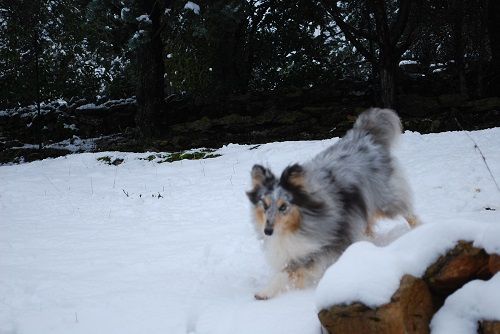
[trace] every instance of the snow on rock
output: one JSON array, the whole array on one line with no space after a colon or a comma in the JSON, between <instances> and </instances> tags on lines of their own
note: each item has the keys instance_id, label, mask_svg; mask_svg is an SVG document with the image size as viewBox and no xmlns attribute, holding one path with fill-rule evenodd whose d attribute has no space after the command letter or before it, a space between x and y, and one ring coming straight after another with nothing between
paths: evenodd
<instances>
[{"instance_id":1,"label":"snow on rock","mask_svg":"<svg viewBox=\"0 0 500 334\"><path fill-rule=\"evenodd\" d=\"M110 100L98 105L91 103L84 104L76 108L77 112L93 111L91 112L100 111L106 111L110 109L115 107L119 107L131 105L135 105L136 104L136 100L133 96L132 98L121 99L115 100Z\"/></svg>"},{"instance_id":2,"label":"snow on rock","mask_svg":"<svg viewBox=\"0 0 500 334\"><path fill-rule=\"evenodd\" d=\"M47 148L64 149L73 152L89 152L95 149L95 140L103 138L102 137L96 138L90 138L82 139L77 136L73 136L71 139L67 139L57 143L51 144L46 146Z\"/></svg>"},{"instance_id":3,"label":"snow on rock","mask_svg":"<svg viewBox=\"0 0 500 334\"><path fill-rule=\"evenodd\" d=\"M74 131L78 130L78 129L75 124L68 124L64 123L63 125L65 129L67 129L74 130Z\"/></svg>"},{"instance_id":4,"label":"snow on rock","mask_svg":"<svg viewBox=\"0 0 500 334\"><path fill-rule=\"evenodd\" d=\"M11 117L19 115L23 118L32 117L38 114L38 106L34 104L34 105L25 106L21 107L17 107L9 109L4 110L0 110L0 117ZM60 112L66 109L68 104L64 99L58 99L47 103L45 102L40 102L40 114L44 115L53 112Z\"/></svg>"},{"instance_id":5,"label":"snow on rock","mask_svg":"<svg viewBox=\"0 0 500 334\"><path fill-rule=\"evenodd\" d=\"M91 109L104 108L101 106L97 107L94 103L87 103L89 104L85 104L76 108L76 110L86 110Z\"/></svg>"},{"instance_id":6,"label":"snow on rock","mask_svg":"<svg viewBox=\"0 0 500 334\"><path fill-rule=\"evenodd\" d=\"M378 247L368 242L358 242L348 248L337 262L329 268L318 285L316 292L316 300L318 309L326 309L334 305L345 304L360 302L372 308L388 303L396 290L402 277L406 274L421 278L427 268L456 244L459 240L472 241L475 247L483 248L489 253L500 253L500 223L483 223L476 221L462 221L438 224L430 224L418 227L413 231L404 235L386 247ZM500 310L500 298L497 304Z\"/></svg>"},{"instance_id":7,"label":"snow on rock","mask_svg":"<svg viewBox=\"0 0 500 334\"><path fill-rule=\"evenodd\" d=\"M199 15L200 11L200 6L193 2L189 1L185 4L184 9L192 10L195 14Z\"/></svg>"},{"instance_id":8,"label":"snow on rock","mask_svg":"<svg viewBox=\"0 0 500 334\"><path fill-rule=\"evenodd\" d=\"M479 321L486 320L500 320L500 273L497 273L494 277L487 281L476 280L468 283L447 298L444 305L434 316L431 323L431 329L433 334L445 334L449 333L460 334L473 334L477 333L477 326Z\"/></svg>"}]
</instances>

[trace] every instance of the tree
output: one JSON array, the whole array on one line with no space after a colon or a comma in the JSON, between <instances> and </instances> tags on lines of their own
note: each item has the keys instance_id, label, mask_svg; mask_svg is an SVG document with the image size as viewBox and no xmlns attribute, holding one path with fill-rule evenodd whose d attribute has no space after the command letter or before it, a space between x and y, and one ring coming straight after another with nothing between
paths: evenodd
<instances>
[{"instance_id":1,"label":"tree","mask_svg":"<svg viewBox=\"0 0 500 334\"><path fill-rule=\"evenodd\" d=\"M454 51L454 58L456 69L458 76L458 81L459 91L460 95L464 96L467 94L467 90L465 74L465 45L463 28L464 26L464 5L463 0L451 0L451 10Z\"/></svg>"},{"instance_id":2,"label":"tree","mask_svg":"<svg viewBox=\"0 0 500 334\"><path fill-rule=\"evenodd\" d=\"M164 56L163 43L161 38L162 16L165 10L164 2L155 0L145 0L136 2L139 12L148 14L143 14L136 19L139 21L139 30L134 37L137 41L136 52L137 80L136 95L138 107L136 118L136 123L138 127L140 136L147 140L158 133L157 123L161 112L164 111Z\"/></svg>"},{"instance_id":3,"label":"tree","mask_svg":"<svg viewBox=\"0 0 500 334\"><path fill-rule=\"evenodd\" d=\"M492 92L498 95L500 90L500 1L496 0L488 0L488 15L487 24L488 30L489 42L491 53L491 67L492 71L491 80L491 88Z\"/></svg>"},{"instance_id":4,"label":"tree","mask_svg":"<svg viewBox=\"0 0 500 334\"><path fill-rule=\"evenodd\" d=\"M395 98L396 74L401 56L409 47L412 41L416 23L415 15L411 15L415 8L415 0L399 0L397 4L393 1L387 0L370 0L348 1L323 0L323 4L345 36L354 46L359 53L371 63L378 72L380 88L380 97L382 106L389 107L394 106ZM365 10L368 15L361 15Z\"/></svg>"},{"instance_id":5,"label":"tree","mask_svg":"<svg viewBox=\"0 0 500 334\"><path fill-rule=\"evenodd\" d=\"M134 90L137 101L136 123L139 137L146 141L159 134L159 126L158 121L164 109L164 61L165 55L162 37L162 31L165 26L164 22L166 10L173 1L144 0L93 0L89 5L89 18L95 31L106 39L104 45L97 43L97 48L109 57L115 55L117 74L122 76L129 66L134 68L131 82L135 85ZM113 67L113 62L108 67L108 73ZM111 48L105 44L111 44Z\"/></svg>"},{"instance_id":6,"label":"tree","mask_svg":"<svg viewBox=\"0 0 500 334\"><path fill-rule=\"evenodd\" d=\"M2 79L0 85L0 104L10 106L16 103L36 105L37 114L32 123L37 130L35 140L41 149L43 140L42 135L42 128L41 106L42 102L78 93L83 95L84 91L75 85L71 85L77 74L71 70L75 69L74 65L80 54L76 52L77 44L81 43L83 37L76 26L81 20L82 14L79 8L86 1L50 0L35 0L33 1L17 1L4 3L0 10L1 26L3 35L0 51L0 57L3 65L0 69L0 75ZM86 85L91 86L92 80L86 80Z\"/></svg>"}]
</instances>

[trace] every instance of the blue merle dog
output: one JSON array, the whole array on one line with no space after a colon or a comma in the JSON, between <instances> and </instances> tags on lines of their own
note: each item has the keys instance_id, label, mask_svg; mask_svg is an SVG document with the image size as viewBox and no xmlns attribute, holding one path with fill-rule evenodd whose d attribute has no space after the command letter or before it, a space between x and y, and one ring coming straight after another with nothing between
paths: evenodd
<instances>
[{"instance_id":1,"label":"blue merle dog","mask_svg":"<svg viewBox=\"0 0 500 334\"><path fill-rule=\"evenodd\" d=\"M279 179L268 169L260 165L254 165L251 174L253 189L246 193L252 204L252 214L258 236L263 240L263 246L267 259L276 272L267 287L254 296L258 299L268 299L290 289L300 289L316 284L326 270L350 244L371 234L373 223L380 218L392 218L401 214L413 228L418 222L413 211L410 188L396 160L391 154L391 149L401 133L401 122L396 113L388 109L371 109L362 113L344 137L303 165L293 163L283 171Z\"/></svg>"}]
</instances>

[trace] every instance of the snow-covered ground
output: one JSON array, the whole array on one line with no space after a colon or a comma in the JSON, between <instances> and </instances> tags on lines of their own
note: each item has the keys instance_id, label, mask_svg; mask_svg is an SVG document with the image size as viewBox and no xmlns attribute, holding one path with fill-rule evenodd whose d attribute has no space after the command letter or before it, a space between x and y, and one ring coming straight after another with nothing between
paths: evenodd
<instances>
[{"instance_id":1,"label":"snow-covered ground","mask_svg":"<svg viewBox=\"0 0 500 334\"><path fill-rule=\"evenodd\" d=\"M249 204L244 192L250 188L250 168L255 162L267 165L277 172L291 162L303 162L337 140L272 143L259 146L230 145L215 152L223 156L211 159L158 164L144 159L150 154L122 153L88 153L12 166L0 166L0 333L94 333L315 333L320 333L314 289L290 292L269 301L255 301L252 295L267 282L269 270L255 238L249 215ZM456 221L500 225L500 194L470 138L463 132L422 135L407 131L395 153L405 168L414 192L417 212L425 224L452 224ZM469 133L484 153L493 174L500 181L500 128ZM379 222L378 241L382 243L405 231L406 227L401 220ZM475 285L482 286L484 293L500 289L500 281L498 277L487 284L470 284L455 300L471 299L478 303L483 301L472 291ZM123 158L124 162L117 166L104 164L96 159L106 155ZM453 317L453 312L445 312L445 317ZM457 302L452 300L448 304L451 309ZM353 247L369 247L362 243ZM430 246L414 244L414 248Z\"/></svg>"}]
</instances>

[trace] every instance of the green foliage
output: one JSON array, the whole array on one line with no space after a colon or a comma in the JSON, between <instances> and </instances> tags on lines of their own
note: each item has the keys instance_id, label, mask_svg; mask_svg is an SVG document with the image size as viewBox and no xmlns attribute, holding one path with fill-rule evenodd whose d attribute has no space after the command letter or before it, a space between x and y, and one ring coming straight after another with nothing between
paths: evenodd
<instances>
[{"instance_id":1,"label":"green foliage","mask_svg":"<svg viewBox=\"0 0 500 334\"><path fill-rule=\"evenodd\" d=\"M3 62L0 68L1 83L0 90L0 100L2 105L13 105L20 102L24 104L63 97L61 91L68 90L68 96L92 94L99 85L99 78L89 74L82 59L85 55L85 40L80 28L82 13L82 1L54 0L36 0L34 1L16 1L6 2L1 11L1 20L3 32L2 44L0 48L0 58Z\"/></svg>"},{"instance_id":2,"label":"green foliage","mask_svg":"<svg viewBox=\"0 0 500 334\"><path fill-rule=\"evenodd\" d=\"M181 152L177 152L165 154L152 155L142 160L154 161L158 159L157 163L171 162L185 160L197 160L215 158L221 156L220 154L214 154L212 149L204 149L203 150L186 152L186 151Z\"/></svg>"},{"instance_id":3,"label":"green foliage","mask_svg":"<svg viewBox=\"0 0 500 334\"><path fill-rule=\"evenodd\" d=\"M109 156L103 156L96 159L101 162L106 164L111 165L112 160L110 159L113 159Z\"/></svg>"}]
</instances>

